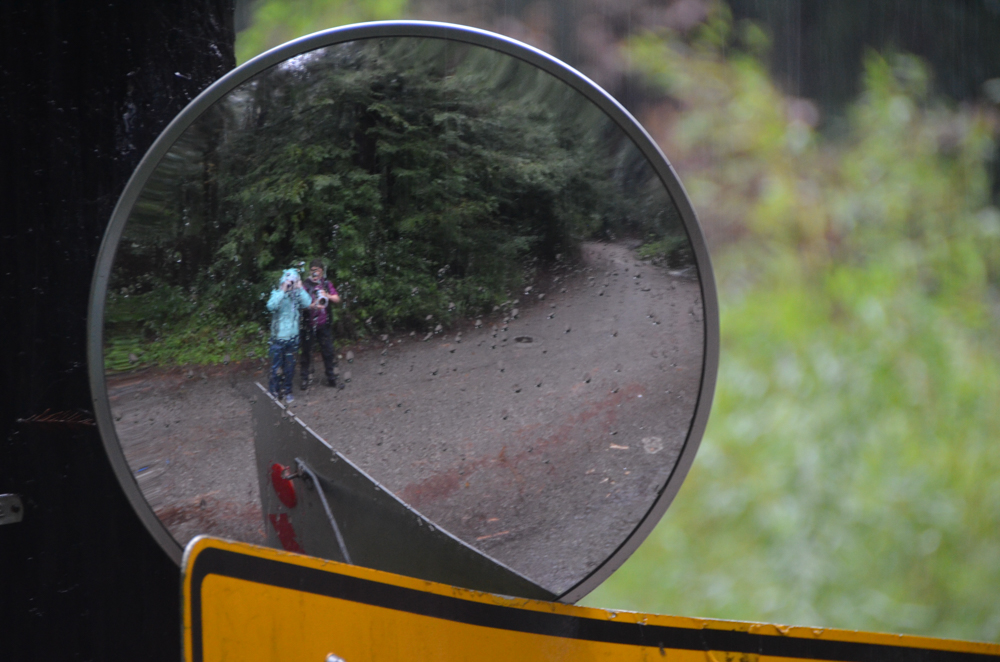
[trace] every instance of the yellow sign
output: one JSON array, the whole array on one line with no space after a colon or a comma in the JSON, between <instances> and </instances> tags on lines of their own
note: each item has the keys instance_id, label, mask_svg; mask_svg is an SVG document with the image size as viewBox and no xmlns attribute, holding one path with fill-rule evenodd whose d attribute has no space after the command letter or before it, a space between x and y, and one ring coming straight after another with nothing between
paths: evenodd
<instances>
[{"instance_id":1,"label":"yellow sign","mask_svg":"<svg viewBox=\"0 0 1000 662\"><path fill-rule=\"evenodd\" d=\"M620 660L723 661L806 660L871 661L879 660L962 661L1000 659L1000 645L907 636L723 621L611 611L488 594L251 545L201 537L187 547L183 567L185 660L194 662L269 660L322 662L492 660Z\"/></svg>"}]
</instances>

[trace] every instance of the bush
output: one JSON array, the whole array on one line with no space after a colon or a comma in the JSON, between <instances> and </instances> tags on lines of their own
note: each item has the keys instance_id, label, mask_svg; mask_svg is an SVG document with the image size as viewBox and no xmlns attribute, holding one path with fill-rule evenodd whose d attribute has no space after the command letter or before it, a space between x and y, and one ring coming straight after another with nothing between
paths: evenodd
<instances>
[{"instance_id":1,"label":"bush","mask_svg":"<svg viewBox=\"0 0 1000 662\"><path fill-rule=\"evenodd\" d=\"M341 328L361 336L424 326L428 317L446 323L487 312L524 284L524 275L560 254L571 260L582 240L592 237L646 236L655 242L671 236L671 259L683 259L686 241L675 208L647 162L604 114L568 85L518 60L484 48L460 47L442 40L395 39L346 44L311 52L270 69L227 96L186 131L163 160L135 206L116 259L113 288L130 294L109 300L109 337L136 332L120 320L140 321L147 340L213 319L226 329L268 324L263 303L283 268L303 266L318 254L331 262L330 276L345 300L334 312ZM178 325L167 329L158 311L138 304L162 307Z\"/></svg>"},{"instance_id":2,"label":"bush","mask_svg":"<svg viewBox=\"0 0 1000 662\"><path fill-rule=\"evenodd\" d=\"M684 108L664 142L707 227L720 287L722 352L716 399L699 456L674 505L646 543L587 603L694 615L990 640L1000 640L1000 607L992 590L1000 581L1000 446L995 442L1000 425L1000 352L995 336L1000 237L1000 216L990 199L988 175L994 144L986 114L973 108L950 109L930 95L927 68L911 55L868 53L864 93L851 110L847 134L837 142L825 139L800 114L802 100L784 98L773 86L760 62L720 14L701 33L648 35L631 44L632 58Z\"/></svg>"}]
</instances>

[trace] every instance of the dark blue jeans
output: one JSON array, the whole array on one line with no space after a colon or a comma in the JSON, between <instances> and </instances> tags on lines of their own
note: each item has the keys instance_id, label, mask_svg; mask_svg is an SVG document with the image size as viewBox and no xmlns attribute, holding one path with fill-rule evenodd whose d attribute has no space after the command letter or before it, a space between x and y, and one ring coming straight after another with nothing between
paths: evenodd
<instances>
[{"instance_id":1,"label":"dark blue jeans","mask_svg":"<svg viewBox=\"0 0 1000 662\"><path fill-rule=\"evenodd\" d=\"M271 367L269 385L269 392L276 397L280 397L291 394L299 342L298 337L287 340L270 339L269 350L271 361Z\"/></svg>"},{"instance_id":2,"label":"dark blue jeans","mask_svg":"<svg viewBox=\"0 0 1000 662\"><path fill-rule=\"evenodd\" d=\"M301 344L302 348L301 361L302 383L304 388L310 379L311 373L311 363L314 344L318 344L323 359L327 383L333 385L336 381L334 370L336 366L336 360L332 340L332 333L329 325L324 325L314 328L307 323L301 331Z\"/></svg>"}]
</instances>

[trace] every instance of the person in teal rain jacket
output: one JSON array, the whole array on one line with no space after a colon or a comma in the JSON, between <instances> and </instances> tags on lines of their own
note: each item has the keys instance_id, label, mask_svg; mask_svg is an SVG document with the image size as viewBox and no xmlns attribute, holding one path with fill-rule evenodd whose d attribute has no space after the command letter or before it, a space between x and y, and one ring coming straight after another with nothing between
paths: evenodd
<instances>
[{"instance_id":1,"label":"person in teal rain jacket","mask_svg":"<svg viewBox=\"0 0 1000 662\"><path fill-rule=\"evenodd\" d=\"M269 384L269 391L276 398L284 398L286 403L293 403L292 387L299 344L299 329L301 310L308 308L312 302L311 297L303 288L299 272L295 269L288 269L283 272L277 288L273 290L267 303L267 308L271 313L271 331L269 343L269 351L271 359L271 368Z\"/></svg>"}]
</instances>

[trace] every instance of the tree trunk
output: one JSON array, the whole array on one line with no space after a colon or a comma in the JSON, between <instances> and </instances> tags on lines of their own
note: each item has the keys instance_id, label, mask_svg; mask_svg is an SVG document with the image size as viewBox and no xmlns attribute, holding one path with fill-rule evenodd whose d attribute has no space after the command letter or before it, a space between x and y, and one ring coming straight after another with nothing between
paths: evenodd
<instances>
[{"instance_id":1,"label":"tree trunk","mask_svg":"<svg viewBox=\"0 0 1000 662\"><path fill-rule=\"evenodd\" d=\"M5 3L0 50L0 104L4 117L0 137L3 224L0 258L3 304L0 331L4 352L0 414L4 433L0 448L0 493L19 493L25 504L24 521L0 527L0 658L13 660L90 659L178 659L180 655L179 571L145 530L116 481L95 426L17 421L44 412L90 412L91 402L86 359L86 317L93 265L110 214L134 167L160 131L199 92L233 66L232 0L131 0L127 2L14 0Z\"/></svg>"}]
</instances>

